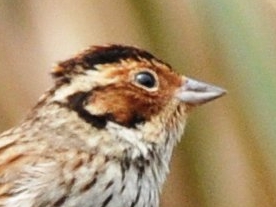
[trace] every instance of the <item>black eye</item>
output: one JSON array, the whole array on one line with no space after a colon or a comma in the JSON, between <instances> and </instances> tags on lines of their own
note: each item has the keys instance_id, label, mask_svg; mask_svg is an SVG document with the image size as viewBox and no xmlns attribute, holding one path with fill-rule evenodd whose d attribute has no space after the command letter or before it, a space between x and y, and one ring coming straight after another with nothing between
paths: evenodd
<instances>
[{"instance_id":1,"label":"black eye","mask_svg":"<svg viewBox=\"0 0 276 207\"><path fill-rule=\"evenodd\" d=\"M135 81L141 85L146 86L144 87L150 88L154 87L156 82L155 78L151 73L147 72L142 72L138 73L135 77Z\"/></svg>"}]
</instances>

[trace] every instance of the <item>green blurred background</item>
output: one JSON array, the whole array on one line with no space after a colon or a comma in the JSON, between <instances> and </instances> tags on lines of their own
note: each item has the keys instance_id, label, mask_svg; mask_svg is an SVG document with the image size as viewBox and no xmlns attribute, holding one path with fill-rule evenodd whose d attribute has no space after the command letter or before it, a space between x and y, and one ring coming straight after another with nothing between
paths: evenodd
<instances>
[{"instance_id":1,"label":"green blurred background","mask_svg":"<svg viewBox=\"0 0 276 207\"><path fill-rule=\"evenodd\" d=\"M143 0L107 0L103 1L89 0L0 0L0 127L2 131L18 123L35 103L41 93L51 86L51 79L48 74L54 62L65 59L90 45L109 43L121 43L134 45L147 49L165 61L170 63L175 69L191 77L213 83L226 88L229 92L226 97L198 108L192 112L185 133L185 137L175 151L171 167L172 171L164 188L162 196L162 207L276 207L276 201L276 62L276 0Z\"/></svg>"}]
</instances>

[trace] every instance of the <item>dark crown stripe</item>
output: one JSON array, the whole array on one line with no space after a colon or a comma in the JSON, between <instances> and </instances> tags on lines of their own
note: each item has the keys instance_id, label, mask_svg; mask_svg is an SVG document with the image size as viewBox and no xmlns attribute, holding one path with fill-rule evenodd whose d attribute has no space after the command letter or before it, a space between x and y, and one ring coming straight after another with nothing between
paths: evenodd
<instances>
[{"instance_id":1,"label":"dark crown stripe","mask_svg":"<svg viewBox=\"0 0 276 207\"><path fill-rule=\"evenodd\" d=\"M110 45L108 46L96 46L92 47L75 57L68 60L62 62L58 64L58 70L54 70L53 73L54 76L57 77L61 76L69 72L69 73L74 72L74 68L77 66L81 66L84 69L94 69L94 66L98 64L107 64L121 62L119 61L130 59L137 60L141 59L145 59L149 61L154 60L158 61L164 64L161 60L157 59L156 57L144 50L136 48L131 46L117 45Z\"/></svg>"},{"instance_id":2,"label":"dark crown stripe","mask_svg":"<svg viewBox=\"0 0 276 207\"><path fill-rule=\"evenodd\" d=\"M156 59L154 56L147 52L143 50L134 47L118 45L112 45L108 47L94 47L94 50L89 50L84 54L83 58L83 62L84 62L90 67L97 64L103 64L119 62L123 60L130 59L139 60L139 58L143 58L148 60L155 59Z\"/></svg>"}]
</instances>

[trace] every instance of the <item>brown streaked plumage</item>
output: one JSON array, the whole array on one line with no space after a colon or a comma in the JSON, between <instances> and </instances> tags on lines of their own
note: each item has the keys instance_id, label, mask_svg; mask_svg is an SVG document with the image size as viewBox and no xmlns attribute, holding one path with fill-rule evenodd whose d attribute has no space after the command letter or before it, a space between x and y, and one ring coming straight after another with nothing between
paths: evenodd
<instances>
[{"instance_id":1,"label":"brown streaked plumage","mask_svg":"<svg viewBox=\"0 0 276 207\"><path fill-rule=\"evenodd\" d=\"M43 95L36 106L22 124L0 135L0 206L7 207L116 207L157 207L159 203L159 195L168 171L168 167L174 145L180 138L183 132L187 115L187 106L198 105L219 97L226 93L223 89L187 78L174 72L170 66L143 50L134 47L118 45L92 47L67 61L59 63L52 71L55 82L55 86Z\"/></svg>"}]
</instances>

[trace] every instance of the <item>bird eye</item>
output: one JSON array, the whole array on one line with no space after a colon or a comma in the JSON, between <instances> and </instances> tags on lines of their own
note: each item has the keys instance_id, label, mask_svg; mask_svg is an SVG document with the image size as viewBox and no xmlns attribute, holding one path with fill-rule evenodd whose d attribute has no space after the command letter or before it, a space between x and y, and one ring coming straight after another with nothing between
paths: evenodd
<instances>
[{"instance_id":1,"label":"bird eye","mask_svg":"<svg viewBox=\"0 0 276 207\"><path fill-rule=\"evenodd\" d=\"M146 87L148 88L152 88L156 85L156 81L154 76L151 73L147 72L142 72L138 73L135 77L135 81L141 85Z\"/></svg>"}]
</instances>

